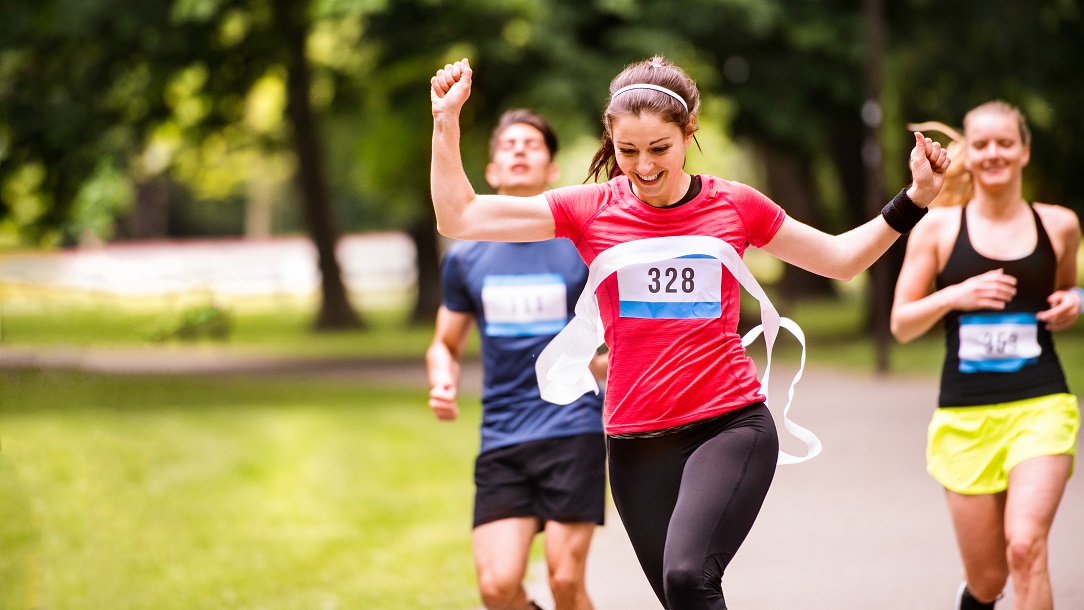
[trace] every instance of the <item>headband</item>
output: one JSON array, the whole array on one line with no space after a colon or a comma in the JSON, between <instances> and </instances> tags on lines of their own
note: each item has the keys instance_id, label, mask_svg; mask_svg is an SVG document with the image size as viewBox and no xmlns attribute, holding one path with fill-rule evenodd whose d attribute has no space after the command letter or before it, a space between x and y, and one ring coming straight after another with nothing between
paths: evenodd
<instances>
[{"instance_id":1,"label":"headband","mask_svg":"<svg viewBox=\"0 0 1084 610\"><path fill-rule=\"evenodd\" d=\"M680 102L687 112L689 110L687 102L680 96L676 93L666 88L651 84L633 84L620 88L611 95L611 100L612 100L621 94L631 90L644 89L657 91L665 94Z\"/></svg>"}]
</instances>

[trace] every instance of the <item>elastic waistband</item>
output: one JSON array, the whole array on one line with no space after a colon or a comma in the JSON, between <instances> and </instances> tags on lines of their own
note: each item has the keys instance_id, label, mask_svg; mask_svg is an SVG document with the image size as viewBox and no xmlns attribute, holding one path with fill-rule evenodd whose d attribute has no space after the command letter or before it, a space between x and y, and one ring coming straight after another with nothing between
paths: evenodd
<instances>
[{"instance_id":1,"label":"elastic waistband","mask_svg":"<svg viewBox=\"0 0 1084 610\"><path fill-rule=\"evenodd\" d=\"M945 410L990 410L1003 409L1026 408L1032 407L1052 401L1071 399L1076 402L1077 398L1074 394L1068 393L1054 393L1020 400L979 405L947 406L939 406L938 409Z\"/></svg>"}]
</instances>

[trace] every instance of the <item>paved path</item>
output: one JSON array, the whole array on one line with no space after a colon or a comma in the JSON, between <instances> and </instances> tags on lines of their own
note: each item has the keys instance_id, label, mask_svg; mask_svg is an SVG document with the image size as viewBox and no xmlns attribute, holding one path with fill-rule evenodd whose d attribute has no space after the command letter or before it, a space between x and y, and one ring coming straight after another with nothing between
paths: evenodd
<instances>
[{"instance_id":1,"label":"paved path","mask_svg":"<svg viewBox=\"0 0 1084 610\"><path fill-rule=\"evenodd\" d=\"M810 462L780 468L756 525L723 579L728 605L735 610L925 610L949 610L961 571L941 490L924 472L925 428L936 397L935 381L924 378L878 377L815 369L805 371L791 415L795 421L813 430L824 443L824 453ZM333 375L370 383L425 384L424 366L420 363L328 362L312 363L306 368L216 351L178 349L149 358L144 350L74 351L68 353L0 350L0 366L71 366L90 370L222 372L248 373L296 371L305 374ZM598 530L589 559L588 588L598 610L644 610L660 608L637 565L617 516L611 512L608 525ZM1051 535L1051 562L1057 608L1084 610L1084 483L1079 476L1071 480ZM532 565L529 590L547 608L552 608L543 565ZM480 387L479 367L470 364L464 370L464 389ZM783 432L783 446L798 452L796 441ZM998 608L1011 608L1011 592ZM771 388L776 396L785 396L785 387Z\"/></svg>"},{"instance_id":2,"label":"paved path","mask_svg":"<svg viewBox=\"0 0 1084 610\"><path fill-rule=\"evenodd\" d=\"M728 605L735 610L950 610L961 570L941 489L924 471L925 428L936 398L936 382L923 378L877 377L826 370L805 371L790 417L818 434L824 445L823 454L806 463L781 467L755 526L723 578ZM659 608L631 555L627 540L616 519L599 531L589 561L589 591L599 609L647 610ZM1057 608L1084 610L1084 479L1071 479L1051 535L1051 560ZM539 565L532 592L549 603L542 580L545 571ZM798 453L802 446L784 432L783 445ZM998 608L1011 608L1011 591ZM785 396L785 387L773 388L777 396Z\"/></svg>"}]
</instances>

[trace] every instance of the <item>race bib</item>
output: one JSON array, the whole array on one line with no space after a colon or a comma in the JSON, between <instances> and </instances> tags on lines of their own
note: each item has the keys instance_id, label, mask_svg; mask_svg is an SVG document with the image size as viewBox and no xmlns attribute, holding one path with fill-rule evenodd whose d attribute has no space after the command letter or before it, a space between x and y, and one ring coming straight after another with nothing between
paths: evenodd
<instances>
[{"instance_id":1,"label":"race bib","mask_svg":"<svg viewBox=\"0 0 1084 610\"><path fill-rule=\"evenodd\" d=\"M960 319L959 340L959 370L964 373L981 372L1015 372L1028 365L1035 363L1042 351L1038 341L1038 324L1034 313L977 313L961 315Z\"/></svg>"},{"instance_id":2,"label":"race bib","mask_svg":"<svg viewBox=\"0 0 1084 610\"><path fill-rule=\"evenodd\" d=\"M618 244L600 253L590 265L587 284L576 302L574 317L538 356L535 367L541 395L545 400L558 405L569 404L587 392L599 393L598 384L589 369L598 346L603 344L603 330L595 292L602 281L626 268L641 267L646 270L650 287L660 290L665 267L712 259L715 267L721 264L760 305L761 323L741 338L743 349L764 334L766 363L761 381L761 390L769 407L775 402L769 397L773 348L780 329L786 329L798 340L802 348L798 369L791 381L781 418L786 430L806 444L806 454L800 457L780 450L777 461L779 465L804 462L818 455L823 447L815 434L789 418L796 386L803 373L806 356L806 344L804 334L792 320L780 316L762 288L731 245L723 240L708 236L671 236L638 240ZM660 287L653 285L651 268L659 268ZM717 275L713 283L718 287L722 271L716 270ZM718 302L720 288L716 287L712 301ZM633 281L642 279L642 274L632 274ZM694 270L692 280L698 279Z\"/></svg>"},{"instance_id":3,"label":"race bib","mask_svg":"<svg viewBox=\"0 0 1084 610\"><path fill-rule=\"evenodd\" d=\"M697 318L718 318L721 314L721 289L722 263L717 259L707 255L692 255L650 263L630 265L617 270L620 304L620 316L630 318L678 319Z\"/></svg>"},{"instance_id":4,"label":"race bib","mask_svg":"<svg viewBox=\"0 0 1084 610\"><path fill-rule=\"evenodd\" d=\"M555 335L565 326L568 316L566 285L562 276L556 273L505 275L489 275L484 278L481 296L486 324L485 335L490 336L526 336Z\"/></svg>"}]
</instances>

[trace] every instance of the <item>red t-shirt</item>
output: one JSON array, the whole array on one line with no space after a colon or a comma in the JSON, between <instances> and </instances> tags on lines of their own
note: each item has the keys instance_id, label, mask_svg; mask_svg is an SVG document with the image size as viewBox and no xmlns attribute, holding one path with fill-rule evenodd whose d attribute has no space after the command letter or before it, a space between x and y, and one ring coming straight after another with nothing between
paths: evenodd
<instances>
[{"instance_id":1,"label":"red t-shirt","mask_svg":"<svg viewBox=\"0 0 1084 610\"><path fill-rule=\"evenodd\" d=\"M648 265L625 268L605 279L596 292L610 357L604 416L607 433L614 434L659 430L709 418L764 400L754 362L746 355L737 332L740 303L740 284L716 258L685 257ZM712 236L728 242L741 257L749 245L760 247L772 240L785 218L784 210L760 192L743 184L703 175L700 195L676 208L657 208L640 201L632 192L626 177L620 176L606 183L564 187L545 193L555 220L557 237L569 237L588 266L600 252L620 243L648 238L693 235Z\"/></svg>"}]
</instances>

